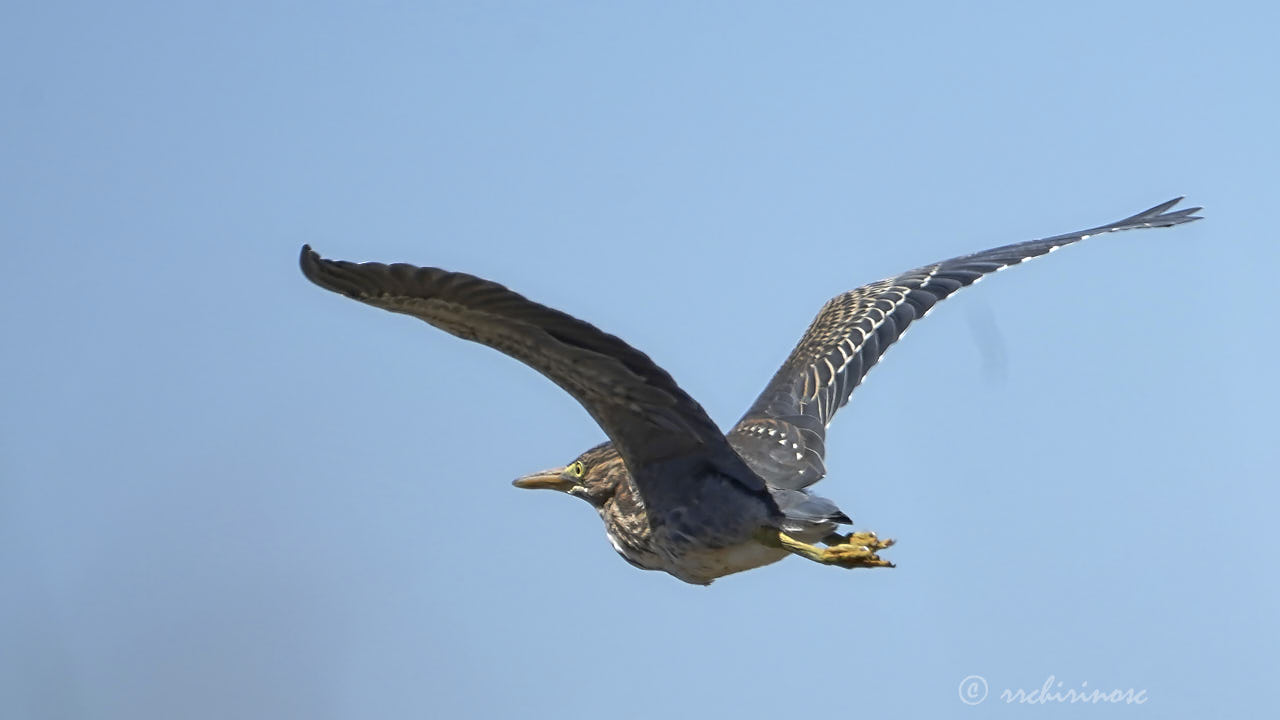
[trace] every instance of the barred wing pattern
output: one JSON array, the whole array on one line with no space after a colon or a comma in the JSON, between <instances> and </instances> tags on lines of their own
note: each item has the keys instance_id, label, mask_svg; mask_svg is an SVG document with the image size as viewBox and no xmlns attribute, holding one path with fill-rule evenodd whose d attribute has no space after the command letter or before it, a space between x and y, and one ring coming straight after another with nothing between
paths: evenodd
<instances>
[{"instance_id":1,"label":"barred wing pattern","mask_svg":"<svg viewBox=\"0 0 1280 720\"><path fill-rule=\"evenodd\" d=\"M490 346L529 365L572 395L600 425L624 459L651 512L695 503L699 488L664 469L683 462L718 463L736 471L741 465L720 430L697 402L681 389L669 374L627 343L563 312L535 303L499 284L467 274L405 264L357 263L324 259L305 245L299 261L304 275L319 286L370 305L417 318L461 338ZM731 478L750 493L769 498L763 482L743 469Z\"/></svg>"},{"instance_id":2,"label":"barred wing pattern","mask_svg":"<svg viewBox=\"0 0 1280 720\"><path fill-rule=\"evenodd\" d=\"M1195 220L1199 207L1169 212L1183 198L1177 198L1122 220L1083 231L1003 246L921 267L834 297L825 305L773 379L728 436L731 444L756 472L772 486L797 489L810 485L825 476L825 431L837 410L847 403L851 394L889 346L899 339L911 322L926 315L938 302L987 275L1098 234L1140 228L1167 227Z\"/></svg>"}]
</instances>

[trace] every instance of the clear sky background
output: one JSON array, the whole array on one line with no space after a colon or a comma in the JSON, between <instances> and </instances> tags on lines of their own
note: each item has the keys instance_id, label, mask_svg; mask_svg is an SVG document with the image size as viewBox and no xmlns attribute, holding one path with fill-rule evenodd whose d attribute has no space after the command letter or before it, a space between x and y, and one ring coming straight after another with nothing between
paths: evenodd
<instances>
[{"instance_id":1,"label":"clear sky background","mask_svg":"<svg viewBox=\"0 0 1280 720\"><path fill-rule=\"evenodd\" d=\"M0 26L0 238L4 252L0 370L0 716L5 718L788 717L1023 716L1232 717L1274 706L1278 628L1276 318L1279 14L1272 3L522 3L60 3L8 2ZM512 477L569 460L603 436L575 402L536 373L493 351L316 289L295 266L304 241L333 257L442 266L486 276L599 325L652 355L726 427L749 405L827 297L900 270L963 253L1109 222L1183 193L1207 218L1190 226L1103 236L1003 274L946 302L887 355L830 429L828 479L819 487L867 529L898 538L892 571L843 571L793 559L701 588L630 567L613 553L592 510L574 498L512 489ZM1066 688L1146 690L1141 708L1006 707L1000 690L1040 688L1051 675ZM972 711L959 700L959 683L981 674L992 696Z\"/></svg>"}]
</instances>

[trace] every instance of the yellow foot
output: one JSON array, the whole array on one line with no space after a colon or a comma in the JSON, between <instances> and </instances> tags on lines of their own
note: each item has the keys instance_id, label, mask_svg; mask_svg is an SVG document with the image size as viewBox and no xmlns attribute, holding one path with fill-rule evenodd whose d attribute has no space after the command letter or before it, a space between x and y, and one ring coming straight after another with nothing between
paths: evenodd
<instances>
[{"instance_id":1,"label":"yellow foot","mask_svg":"<svg viewBox=\"0 0 1280 720\"><path fill-rule=\"evenodd\" d=\"M822 550L824 557L820 562L846 568L869 567L894 567L894 563L878 558L877 551L888 548L894 544L893 539L881 540L872 533L850 533L846 542L829 546Z\"/></svg>"},{"instance_id":2,"label":"yellow foot","mask_svg":"<svg viewBox=\"0 0 1280 720\"><path fill-rule=\"evenodd\" d=\"M769 529L758 539L766 544L784 549L792 553L822 564L833 565L849 569L863 567L894 567L893 563L881 559L876 552L891 547L895 542L891 539L880 540L873 532L851 533L847 536L833 535L824 540L828 547L823 548L801 542L777 530Z\"/></svg>"}]
</instances>

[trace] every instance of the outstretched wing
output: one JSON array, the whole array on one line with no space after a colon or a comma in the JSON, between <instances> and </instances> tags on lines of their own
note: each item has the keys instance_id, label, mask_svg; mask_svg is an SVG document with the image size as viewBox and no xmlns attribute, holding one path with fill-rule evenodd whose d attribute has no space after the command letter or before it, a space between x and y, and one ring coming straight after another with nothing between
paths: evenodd
<instances>
[{"instance_id":1,"label":"outstretched wing","mask_svg":"<svg viewBox=\"0 0 1280 720\"><path fill-rule=\"evenodd\" d=\"M1004 246L921 267L834 297L825 305L773 379L729 435L730 442L754 470L775 487L804 488L824 476L825 429L872 366L913 321L926 315L936 303L987 275L1098 234L1140 228L1167 227L1195 220L1196 208L1167 212L1183 198L1177 198L1125 219L1087 230Z\"/></svg>"},{"instance_id":2,"label":"outstretched wing","mask_svg":"<svg viewBox=\"0 0 1280 720\"><path fill-rule=\"evenodd\" d=\"M664 466L703 459L738 462L724 436L698 403L678 387L669 374L627 343L567 314L536 303L496 283L466 274L404 264L356 263L324 259L304 245L299 263L305 276L319 286L373 306L416 317L461 338L485 344L527 364L571 394L600 425L621 454L651 510L681 505L689 493L697 492L689 480L662 472ZM742 470L732 477L746 489L767 498L763 481Z\"/></svg>"}]
</instances>

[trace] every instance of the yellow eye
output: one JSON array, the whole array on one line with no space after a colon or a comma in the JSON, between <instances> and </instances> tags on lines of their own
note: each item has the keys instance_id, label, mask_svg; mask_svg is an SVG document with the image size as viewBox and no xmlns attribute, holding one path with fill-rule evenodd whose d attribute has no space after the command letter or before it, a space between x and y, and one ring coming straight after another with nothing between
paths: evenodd
<instances>
[{"instance_id":1,"label":"yellow eye","mask_svg":"<svg viewBox=\"0 0 1280 720\"><path fill-rule=\"evenodd\" d=\"M585 465L580 461L576 461L567 468L570 475L577 478L581 478L585 472Z\"/></svg>"}]
</instances>

